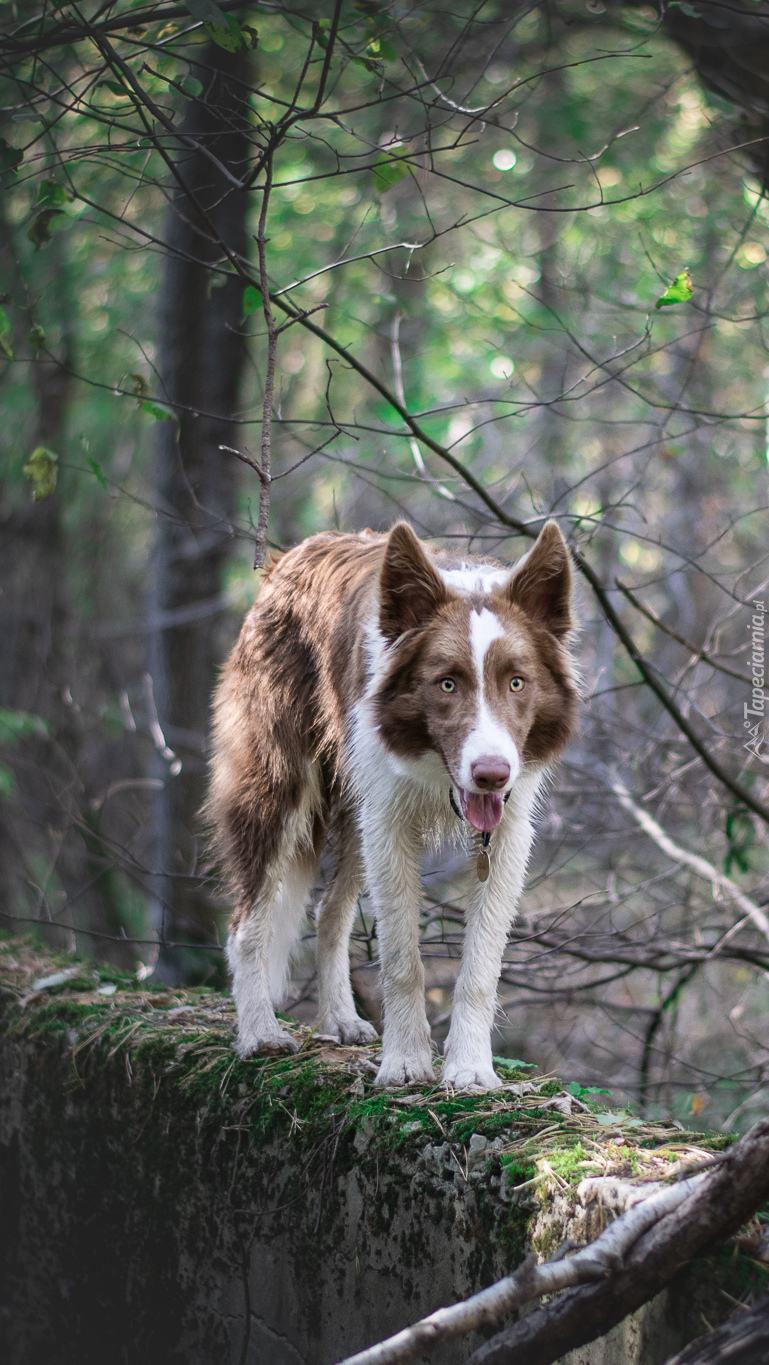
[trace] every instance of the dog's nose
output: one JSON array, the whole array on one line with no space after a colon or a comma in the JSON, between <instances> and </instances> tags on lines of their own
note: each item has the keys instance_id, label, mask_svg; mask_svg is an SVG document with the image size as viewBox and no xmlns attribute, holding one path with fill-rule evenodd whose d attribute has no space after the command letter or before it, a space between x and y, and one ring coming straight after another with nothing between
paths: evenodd
<instances>
[{"instance_id":1,"label":"dog's nose","mask_svg":"<svg viewBox=\"0 0 769 1365\"><path fill-rule=\"evenodd\" d=\"M471 776L475 785L482 790L489 791L498 791L504 788L510 777L510 766L508 762L501 758L490 756L482 756L471 764Z\"/></svg>"}]
</instances>

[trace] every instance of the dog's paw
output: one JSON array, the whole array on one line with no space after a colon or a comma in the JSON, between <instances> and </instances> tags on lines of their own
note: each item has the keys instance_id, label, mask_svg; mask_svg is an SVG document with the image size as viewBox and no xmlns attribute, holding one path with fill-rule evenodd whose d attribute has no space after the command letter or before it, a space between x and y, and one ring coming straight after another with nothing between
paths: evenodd
<instances>
[{"instance_id":1,"label":"dog's paw","mask_svg":"<svg viewBox=\"0 0 769 1365\"><path fill-rule=\"evenodd\" d=\"M446 1059L443 1064L441 1082L444 1088L461 1091L482 1092L495 1089L502 1085L502 1081L497 1075L492 1066L483 1064L463 1063L452 1063L450 1059Z\"/></svg>"},{"instance_id":2,"label":"dog's paw","mask_svg":"<svg viewBox=\"0 0 769 1365\"><path fill-rule=\"evenodd\" d=\"M374 1026L368 1022L355 1016L342 1019L326 1018L320 1028L322 1036L332 1038L339 1043L350 1046L368 1044L378 1040L378 1033Z\"/></svg>"},{"instance_id":3,"label":"dog's paw","mask_svg":"<svg viewBox=\"0 0 769 1365\"><path fill-rule=\"evenodd\" d=\"M395 1056L384 1058L373 1084L383 1087L394 1088L412 1084L434 1085L436 1080L430 1055L421 1056Z\"/></svg>"},{"instance_id":4,"label":"dog's paw","mask_svg":"<svg viewBox=\"0 0 769 1365\"><path fill-rule=\"evenodd\" d=\"M289 1033L282 1029L277 1028L269 1033L237 1039L234 1049L243 1060L255 1056L270 1056L294 1053L298 1051L300 1044Z\"/></svg>"}]
</instances>

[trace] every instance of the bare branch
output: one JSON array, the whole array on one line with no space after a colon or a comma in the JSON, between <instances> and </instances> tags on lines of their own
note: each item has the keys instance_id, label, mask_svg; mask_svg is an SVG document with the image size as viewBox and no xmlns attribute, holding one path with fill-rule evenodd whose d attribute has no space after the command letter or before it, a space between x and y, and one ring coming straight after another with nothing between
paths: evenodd
<instances>
[{"instance_id":1,"label":"bare branch","mask_svg":"<svg viewBox=\"0 0 769 1365\"><path fill-rule=\"evenodd\" d=\"M568 1351L594 1340L651 1299L695 1258L736 1232L769 1197L769 1120L764 1120L727 1152L720 1166L705 1175L680 1206L654 1224L631 1248L621 1269L602 1281L575 1288L494 1337L471 1355L469 1365L550 1365Z\"/></svg>"},{"instance_id":2,"label":"bare branch","mask_svg":"<svg viewBox=\"0 0 769 1365\"><path fill-rule=\"evenodd\" d=\"M769 940L769 919L763 910L750 899L733 881L700 855L694 854L675 843L656 821L633 801L626 787L617 777L612 777L611 786L620 803L634 818L639 825L668 857L688 867L698 876L711 884L714 897L721 893L734 902L749 917L764 936Z\"/></svg>"}]
</instances>

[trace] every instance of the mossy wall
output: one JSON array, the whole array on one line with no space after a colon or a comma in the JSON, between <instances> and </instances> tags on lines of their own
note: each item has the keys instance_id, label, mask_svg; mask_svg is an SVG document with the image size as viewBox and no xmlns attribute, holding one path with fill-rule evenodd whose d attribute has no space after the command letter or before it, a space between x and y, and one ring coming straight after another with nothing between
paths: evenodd
<instances>
[{"instance_id":1,"label":"mossy wall","mask_svg":"<svg viewBox=\"0 0 769 1365\"><path fill-rule=\"evenodd\" d=\"M231 1052L232 1006L216 992L149 990L107 971L44 954L27 940L0 941L0 1358L9 1365L101 1365L107 1360L139 1365L325 1365L492 1281L517 1266L532 1241L552 1240L555 1204L591 1164L634 1165L676 1161L669 1129L624 1130L620 1114L610 1124L574 1105L556 1081L510 1070L507 1089L480 1096L449 1096L439 1089L385 1094L371 1087L372 1049L335 1047L295 1025L302 1050L294 1057L242 1062ZM652 1310L574 1361L654 1365L699 1329L691 1284L682 1296L662 1296ZM729 1252L700 1272L739 1292L752 1273ZM472 1343L458 1343L436 1358L445 1365L465 1359Z\"/></svg>"}]
</instances>

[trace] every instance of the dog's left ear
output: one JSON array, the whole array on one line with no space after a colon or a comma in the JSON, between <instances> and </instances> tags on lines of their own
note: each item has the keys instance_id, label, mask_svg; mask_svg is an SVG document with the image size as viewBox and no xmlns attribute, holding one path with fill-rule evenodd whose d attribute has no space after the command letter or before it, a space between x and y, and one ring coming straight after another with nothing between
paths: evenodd
<instances>
[{"instance_id":1,"label":"dog's left ear","mask_svg":"<svg viewBox=\"0 0 769 1365\"><path fill-rule=\"evenodd\" d=\"M575 624L571 609L573 580L569 551L558 525L553 521L547 521L532 549L512 572L504 590L509 601L523 610L528 616L542 625L556 638L561 639L574 629Z\"/></svg>"}]
</instances>

